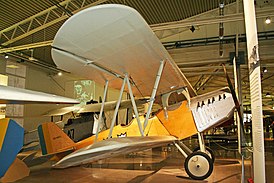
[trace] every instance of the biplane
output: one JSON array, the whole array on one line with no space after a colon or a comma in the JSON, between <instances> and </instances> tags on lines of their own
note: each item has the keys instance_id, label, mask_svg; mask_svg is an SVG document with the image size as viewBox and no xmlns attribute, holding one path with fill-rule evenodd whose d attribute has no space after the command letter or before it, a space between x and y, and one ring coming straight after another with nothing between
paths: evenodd
<instances>
[{"instance_id":1,"label":"biplane","mask_svg":"<svg viewBox=\"0 0 274 183\"><path fill-rule=\"evenodd\" d=\"M70 72L84 77L105 85L105 89L99 116L99 122L102 121L102 115L108 87L120 90L113 116L109 129L101 132L97 130L95 135L77 143L73 142L64 132L53 123L45 123L38 127L41 147L44 154L58 154L61 159L52 166L56 168L64 168L83 164L118 155L147 149L173 143L186 158L184 165L187 173L191 178L201 180L210 176L213 170L214 155L211 150L205 147L202 133L206 130L220 124L230 118L233 114L235 106L232 95L228 88L225 88L198 96L193 88L149 26L137 11L129 7L122 5L107 4L86 9L72 16L64 23L55 36L52 48L52 57L58 67ZM130 97L135 117L128 126L114 125L121 101L122 92L127 92ZM149 96L149 106L145 116L139 116L134 97L146 97ZM179 140L189 137L198 133L199 147L193 152L183 144L179 144ZM182 96L182 100L170 106L172 98L170 97L174 92ZM161 103L163 109L152 115L151 111L154 102ZM64 153L69 154L63 157Z\"/></svg>"},{"instance_id":2,"label":"biplane","mask_svg":"<svg viewBox=\"0 0 274 183\"><path fill-rule=\"evenodd\" d=\"M105 85L105 90L103 99L104 103L108 87L120 90L120 95L117 101L112 121L109 130L98 132L93 136L77 143L72 142L65 134L52 123L44 123L39 129L42 147L44 154L56 153L71 150L75 151L62 158L53 166L56 168L65 168L71 166L75 166L124 153L128 153L158 146L172 142L186 158L185 169L189 176L194 179L206 179L213 171L213 155L210 150L205 147L202 132L225 121L233 115L235 105L230 91L226 88L198 96L186 78L140 14L135 10L126 6L109 4L89 8L77 13L65 22L56 34L52 47L52 57L58 67ZM134 113L136 118L127 126L113 126L121 100L121 96L124 91L129 93ZM185 146L178 145L177 141L191 136L198 133L199 145L199 151L193 152ZM149 96L149 106L145 117L139 116L134 97L146 97ZM184 100L173 105L169 105L171 93L176 93L182 95ZM160 103L164 108L155 115L151 115L151 109L155 100ZM104 108L102 103L99 118L100 122Z\"/></svg>"}]
</instances>

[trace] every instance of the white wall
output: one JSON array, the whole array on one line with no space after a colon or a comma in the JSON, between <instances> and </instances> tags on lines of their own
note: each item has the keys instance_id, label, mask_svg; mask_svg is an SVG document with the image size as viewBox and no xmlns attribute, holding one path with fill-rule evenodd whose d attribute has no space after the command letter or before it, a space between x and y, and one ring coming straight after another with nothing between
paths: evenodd
<instances>
[{"instance_id":1,"label":"white wall","mask_svg":"<svg viewBox=\"0 0 274 183\"><path fill-rule=\"evenodd\" d=\"M72 90L73 92L73 87L69 88L70 87L65 87L67 80L66 82L65 76L52 76L45 72L40 70L33 67L27 67L26 83L25 88L33 90L38 91L64 96L73 97L68 95L72 93L70 92L66 92L66 90ZM63 107L68 105L45 104L27 104L26 106L25 104L24 119L24 128L27 130L32 130L36 128L40 124L44 122L47 122L51 120L50 117L46 117L41 115L52 109ZM59 120L59 118L54 118L55 120Z\"/></svg>"}]
</instances>

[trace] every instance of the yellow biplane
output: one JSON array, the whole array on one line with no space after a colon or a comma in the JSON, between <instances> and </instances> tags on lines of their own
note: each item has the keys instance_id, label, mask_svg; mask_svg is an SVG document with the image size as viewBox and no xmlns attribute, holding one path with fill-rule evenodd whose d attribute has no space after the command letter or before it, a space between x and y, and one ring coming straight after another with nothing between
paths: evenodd
<instances>
[{"instance_id":1,"label":"yellow biplane","mask_svg":"<svg viewBox=\"0 0 274 183\"><path fill-rule=\"evenodd\" d=\"M54 61L59 68L84 77L105 85L105 89L99 117L99 121L102 121L102 114L104 110L104 104L108 87L120 90L111 124L109 129L101 132L97 131L95 135L77 143L68 138L64 132L53 123L44 123L38 128L43 154L62 154L68 151L74 151L59 160L53 167L58 168L64 168L78 165L109 157L173 143L186 158L185 163L185 170L191 178L201 180L210 176L213 170L213 153L205 147L202 132L227 120L233 115L235 105L230 91L226 88L198 96L186 78L140 14L135 10L126 6L109 4L89 8L77 13L65 22L56 34L52 47L52 56ZM122 96L124 90L129 93L133 108L135 119L127 126L114 126ZM198 133L200 151L192 152L185 146L180 146L176 141L189 137ZM139 116L134 97L146 97L149 96L149 106L145 116ZM173 105L169 105L169 99L172 92L182 95L184 100ZM163 109L152 116L151 111L154 101L161 103Z\"/></svg>"}]
</instances>

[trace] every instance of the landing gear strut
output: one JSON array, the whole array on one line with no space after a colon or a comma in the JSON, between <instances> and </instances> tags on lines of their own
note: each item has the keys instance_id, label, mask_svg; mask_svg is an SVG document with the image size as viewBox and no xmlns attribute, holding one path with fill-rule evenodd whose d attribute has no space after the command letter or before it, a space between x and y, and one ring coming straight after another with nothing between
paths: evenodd
<instances>
[{"instance_id":1,"label":"landing gear strut","mask_svg":"<svg viewBox=\"0 0 274 183\"><path fill-rule=\"evenodd\" d=\"M213 164L215 160L215 157L213 152L210 148L206 147L201 133L198 133L199 146L192 151L185 145L181 142L180 141L181 145L180 147L175 141L174 143L175 145L182 154L186 159L184 165L186 172L192 179L199 180L203 180L207 178L212 174L213 170ZM182 145L183 149L181 147Z\"/></svg>"}]
</instances>

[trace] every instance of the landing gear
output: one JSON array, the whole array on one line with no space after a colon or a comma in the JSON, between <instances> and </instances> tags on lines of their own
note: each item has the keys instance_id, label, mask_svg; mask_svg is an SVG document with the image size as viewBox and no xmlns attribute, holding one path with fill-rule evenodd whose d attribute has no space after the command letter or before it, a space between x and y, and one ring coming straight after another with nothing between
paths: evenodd
<instances>
[{"instance_id":1,"label":"landing gear","mask_svg":"<svg viewBox=\"0 0 274 183\"><path fill-rule=\"evenodd\" d=\"M215 161L215 156L213 152L209 147L205 147L205 152L211 159L214 164ZM192 151L195 152L200 152L200 147L199 146L197 147Z\"/></svg>"},{"instance_id":2,"label":"landing gear","mask_svg":"<svg viewBox=\"0 0 274 183\"><path fill-rule=\"evenodd\" d=\"M203 180L209 177L211 174L213 170L213 162L211 158L205 153L198 151L190 154L186 159L184 165L187 173L192 179L199 180Z\"/></svg>"},{"instance_id":3,"label":"landing gear","mask_svg":"<svg viewBox=\"0 0 274 183\"><path fill-rule=\"evenodd\" d=\"M182 147L186 150L183 150L175 141L174 143L175 145L182 154L186 159L184 165L186 172L192 179L199 180L203 180L207 178L212 174L213 170L213 163L215 159L213 152L210 148L206 147L205 146L204 140L202 135L199 131L198 133L199 147L195 148L193 152L186 146L182 143L181 142Z\"/></svg>"}]
</instances>

